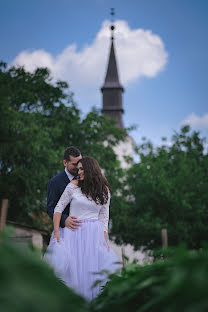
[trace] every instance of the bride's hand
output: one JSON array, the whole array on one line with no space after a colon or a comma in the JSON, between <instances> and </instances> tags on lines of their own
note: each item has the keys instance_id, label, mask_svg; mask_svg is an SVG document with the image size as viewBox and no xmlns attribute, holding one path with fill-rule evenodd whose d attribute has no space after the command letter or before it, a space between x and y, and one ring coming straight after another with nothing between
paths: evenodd
<instances>
[{"instance_id":1,"label":"bride's hand","mask_svg":"<svg viewBox=\"0 0 208 312\"><path fill-rule=\"evenodd\" d=\"M54 234L53 239L57 239L58 244L60 241L59 232L54 232Z\"/></svg>"},{"instance_id":2,"label":"bride's hand","mask_svg":"<svg viewBox=\"0 0 208 312\"><path fill-rule=\"evenodd\" d=\"M107 250L110 251L110 245L109 247L108 242L107 244L106 242Z\"/></svg>"},{"instance_id":3,"label":"bride's hand","mask_svg":"<svg viewBox=\"0 0 208 312\"><path fill-rule=\"evenodd\" d=\"M108 244L108 235L106 231L104 231L104 235L105 243L107 247L107 250L110 251L110 246Z\"/></svg>"}]
</instances>

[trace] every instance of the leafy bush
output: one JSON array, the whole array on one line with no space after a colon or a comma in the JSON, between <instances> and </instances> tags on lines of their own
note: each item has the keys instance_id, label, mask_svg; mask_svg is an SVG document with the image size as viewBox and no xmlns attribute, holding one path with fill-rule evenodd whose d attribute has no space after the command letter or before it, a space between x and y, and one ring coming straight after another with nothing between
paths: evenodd
<instances>
[{"instance_id":1,"label":"leafy bush","mask_svg":"<svg viewBox=\"0 0 208 312\"><path fill-rule=\"evenodd\" d=\"M88 311L95 312L116 311L161 312L203 312L208 311L208 247L204 247L203 251L189 251L185 248L181 247L174 252L174 250L168 251L167 255L163 253L163 258L168 257L164 260L157 260L152 264L141 266L135 263L130 264L124 268L121 274L113 274L109 276L109 281L104 288L103 292L89 304L82 298L69 289L59 280L55 276L53 272L44 261L40 260L40 254L30 250L24 250L12 244L5 234L0 236L0 303L1 311L14 312L37 312L48 311L53 312L63 311L84 312Z\"/></svg>"},{"instance_id":2,"label":"leafy bush","mask_svg":"<svg viewBox=\"0 0 208 312\"><path fill-rule=\"evenodd\" d=\"M197 312L208 311L208 247L203 251L187 251L185 247L180 247L174 255L165 260L156 260L153 264L141 266L135 264L127 265L120 276L114 274L110 276L110 280L107 284L102 294L91 303L91 310L102 312L109 311L120 312L124 311L153 312L182 312Z\"/></svg>"},{"instance_id":3,"label":"leafy bush","mask_svg":"<svg viewBox=\"0 0 208 312\"><path fill-rule=\"evenodd\" d=\"M0 310L8 312L37 312L48 311L52 312L65 311L69 311L82 312L87 311L86 303L84 299L76 294L65 286L61 281L56 278L53 272L44 261L40 260L40 254L34 252L34 251L22 249L12 244L6 236L1 234L0 239Z\"/></svg>"}]
</instances>

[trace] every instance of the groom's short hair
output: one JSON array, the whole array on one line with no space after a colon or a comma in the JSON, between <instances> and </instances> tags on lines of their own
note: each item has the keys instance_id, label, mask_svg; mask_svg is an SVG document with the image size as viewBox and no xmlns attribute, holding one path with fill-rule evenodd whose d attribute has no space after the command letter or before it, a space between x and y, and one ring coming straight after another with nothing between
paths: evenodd
<instances>
[{"instance_id":1,"label":"groom's short hair","mask_svg":"<svg viewBox=\"0 0 208 312\"><path fill-rule=\"evenodd\" d=\"M68 161L70 160L70 156L77 157L81 155L81 153L76 147L72 146L71 146L67 148L66 149L64 152L64 160Z\"/></svg>"}]
</instances>

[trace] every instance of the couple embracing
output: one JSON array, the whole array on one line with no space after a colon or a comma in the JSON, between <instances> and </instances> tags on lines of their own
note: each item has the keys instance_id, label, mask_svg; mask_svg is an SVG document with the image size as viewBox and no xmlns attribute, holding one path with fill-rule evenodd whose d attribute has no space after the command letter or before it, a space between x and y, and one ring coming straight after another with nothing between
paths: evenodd
<instances>
[{"instance_id":1,"label":"couple embracing","mask_svg":"<svg viewBox=\"0 0 208 312\"><path fill-rule=\"evenodd\" d=\"M52 266L57 276L69 287L73 289L88 300L95 298L101 291L101 285L92 286L96 280L103 280L102 287L105 283L106 279L101 270L108 270L111 274L120 267L117 257L108 244L108 223L109 219L110 187L108 182L102 173L100 166L94 158L90 157L82 157L80 151L74 147L70 147L65 150L63 162L65 169L49 181L48 186L47 209L49 215L53 220L54 228L48 248L44 256L45 260Z\"/></svg>"}]
</instances>

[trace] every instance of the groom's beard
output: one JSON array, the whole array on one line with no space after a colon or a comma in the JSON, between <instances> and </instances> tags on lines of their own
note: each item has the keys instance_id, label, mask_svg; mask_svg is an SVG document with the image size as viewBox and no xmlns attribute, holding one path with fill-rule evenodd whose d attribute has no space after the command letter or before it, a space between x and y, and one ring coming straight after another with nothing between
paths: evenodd
<instances>
[{"instance_id":1,"label":"groom's beard","mask_svg":"<svg viewBox=\"0 0 208 312\"><path fill-rule=\"evenodd\" d=\"M77 176L78 174L78 169L70 169L72 170L68 170L70 174L74 175L72 176Z\"/></svg>"}]
</instances>

